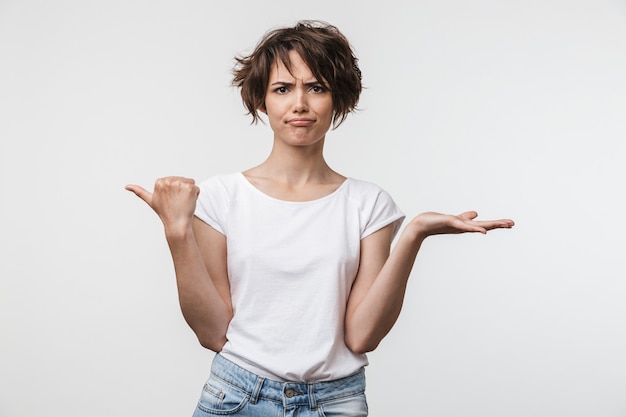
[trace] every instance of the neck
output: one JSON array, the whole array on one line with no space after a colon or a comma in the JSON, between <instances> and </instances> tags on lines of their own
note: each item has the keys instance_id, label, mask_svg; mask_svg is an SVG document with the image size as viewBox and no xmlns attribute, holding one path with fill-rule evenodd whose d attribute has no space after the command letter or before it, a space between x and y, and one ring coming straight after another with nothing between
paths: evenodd
<instances>
[{"instance_id":1,"label":"neck","mask_svg":"<svg viewBox=\"0 0 626 417\"><path fill-rule=\"evenodd\" d=\"M323 156L323 141L311 146L304 146L300 147L292 146L287 146L275 141L271 152L267 159L258 167L258 172L261 176L273 178L279 181L295 185L300 184L325 182L329 176L336 175L328 165Z\"/></svg>"}]
</instances>

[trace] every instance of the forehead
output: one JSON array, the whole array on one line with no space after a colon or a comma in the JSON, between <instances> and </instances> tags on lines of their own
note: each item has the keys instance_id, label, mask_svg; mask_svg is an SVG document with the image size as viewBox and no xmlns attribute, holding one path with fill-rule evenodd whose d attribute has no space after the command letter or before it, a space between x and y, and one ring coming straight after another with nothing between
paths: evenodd
<instances>
[{"instance_id":1,"label":"forehead","mask_svg":"<svg viewBox=\"0 0 626 417\"><path fill-rule=\"evenodd\" d=\"M270 74L270 81L289 79L289 80L298 79L316 79L309 67L299 54L299 53L293 50L289 51L288 60L288 66L279 58L275 59L271 67Z\"/></svg>"}]
</instances>

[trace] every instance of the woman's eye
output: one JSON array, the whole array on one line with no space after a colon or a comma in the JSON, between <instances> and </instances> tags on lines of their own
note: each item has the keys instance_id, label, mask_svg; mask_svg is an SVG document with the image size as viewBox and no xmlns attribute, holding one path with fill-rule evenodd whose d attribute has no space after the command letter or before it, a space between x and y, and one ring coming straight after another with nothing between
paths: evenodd
<instances>
[{"instance_id":1,"label":"woman's eye","mask_svg":"<svg viewBox=\"0 0 626 417\"><path fill-rule=\"evenodd\" d=\"M281 86L283 87L279 87L275 89L275 92L281 94L285 94L287 91L287 87Z\"/></svg>"},{"instance_id":2,"label":"woman's eye","mask_svg":"<svg viewBox=\"0 0 626 417\"><path fill-rule=\"evenodd\" d=\"M321 93L325 91L325 88L321 86L312 86L311 89L314 93Z\"/></svg>"}]
</instances>

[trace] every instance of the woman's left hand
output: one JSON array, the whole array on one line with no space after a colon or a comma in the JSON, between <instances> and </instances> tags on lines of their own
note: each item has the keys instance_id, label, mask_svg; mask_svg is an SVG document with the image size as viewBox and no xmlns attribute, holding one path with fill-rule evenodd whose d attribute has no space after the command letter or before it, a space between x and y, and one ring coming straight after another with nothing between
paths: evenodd
<instances>
[{"instance_id":1,"label":"woman's left hand","mask_svg":"<svg viewBox=\"0 0 626 417\"><path fill-rule=\"evenodd\" d=\"M426 212L419 215L411 221L411 225L416 228L416 232L423 238L434 235L445 234L457 234L470 232L487 233L487 231L500 228L512 228L514 224L513 220L508 219L490 220L475 220L478 215L476 211L468 211L458 215L451 215L432 212Z\"/></svg>"}]
</instances>

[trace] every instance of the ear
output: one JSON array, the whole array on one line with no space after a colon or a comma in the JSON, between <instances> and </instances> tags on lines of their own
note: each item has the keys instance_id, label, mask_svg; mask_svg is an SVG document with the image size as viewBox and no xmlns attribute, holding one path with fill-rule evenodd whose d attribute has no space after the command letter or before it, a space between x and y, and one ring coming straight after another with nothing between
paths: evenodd
<instances>
[{"instance_id":1,"label":"ear","mask_svg":"<svg viewBox=\"0 0 626 417\"><path fill-rule=\"evenodd\" d=\"M265 104L261 105L258 109L258 111L263 112L261 113L267 114L267 112Z\"/></svg>"}]
</instances>

